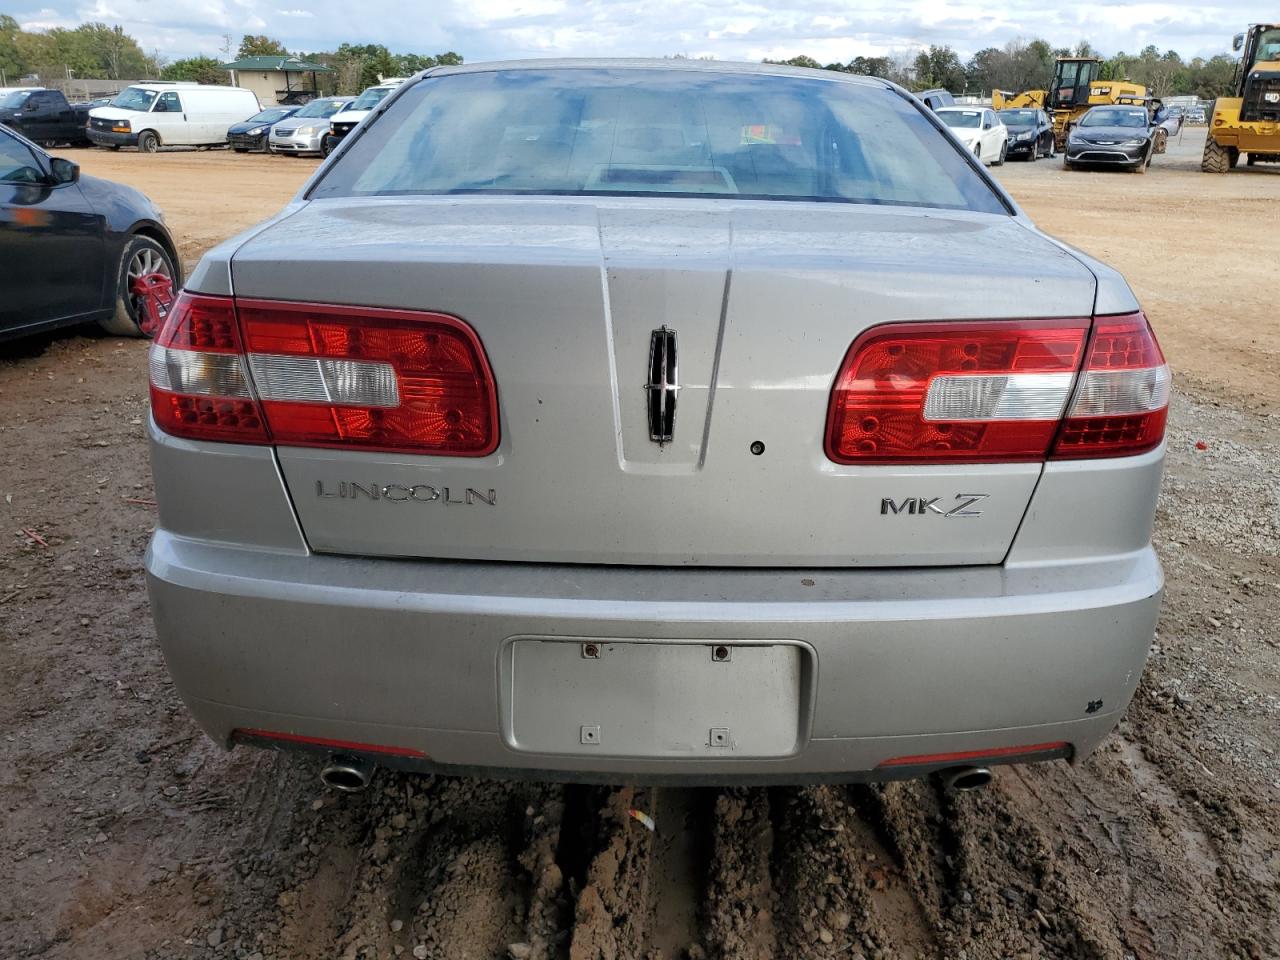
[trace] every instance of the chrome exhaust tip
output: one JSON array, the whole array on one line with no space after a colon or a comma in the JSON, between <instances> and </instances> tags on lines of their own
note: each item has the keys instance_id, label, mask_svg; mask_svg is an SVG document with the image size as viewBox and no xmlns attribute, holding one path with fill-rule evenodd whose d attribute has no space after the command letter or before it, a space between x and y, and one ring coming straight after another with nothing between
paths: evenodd
<instances>
[{"instance_id":1,"label":"chrome exhaust tip","mask_svg":"<svg viewBox=\"0 0 1280 960\"><path fill-rule=\"evenodd\" d=\"M333 755L319 774L322 781L327 787L341 792L352 793L359 792L365 789L371 781L374 769L373 764L363 758L347 755Z\"/></svg>"},{"instance_id":2,"label":"chrome exhaust tip","mask_svg":"<svg viewBox=\"0 0 1280 960\"><path fill-rule=\"evenodd\" d=\"M964 766L948 768L940 772L939 776L943 785L947 790L964 792L979 790L987 786L992 780L991 769L984 767Z\"/></svg>"}]
</instances>

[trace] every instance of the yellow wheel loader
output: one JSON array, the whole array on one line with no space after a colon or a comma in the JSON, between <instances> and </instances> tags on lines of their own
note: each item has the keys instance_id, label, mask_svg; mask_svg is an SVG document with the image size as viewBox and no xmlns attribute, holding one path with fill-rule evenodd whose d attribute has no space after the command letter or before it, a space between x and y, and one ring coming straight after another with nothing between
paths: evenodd
<instances>
[{"instance_id":1,"label":"yellow wheel loader","mask_svg":"<svg viewBox=\"0 0 1280 960\"><path fill-rule=\"evenodd\" d=\"M1263 162L1280 163L1280 24L1256 24L1234 38L1233 49L1242 52L1234 83L1233 96L1216 99L1209 125L1201 166L1203 172L1225 173L1236 165L1242 152L1247 154L1247 165Z\"/></svg>"}]
</instances>

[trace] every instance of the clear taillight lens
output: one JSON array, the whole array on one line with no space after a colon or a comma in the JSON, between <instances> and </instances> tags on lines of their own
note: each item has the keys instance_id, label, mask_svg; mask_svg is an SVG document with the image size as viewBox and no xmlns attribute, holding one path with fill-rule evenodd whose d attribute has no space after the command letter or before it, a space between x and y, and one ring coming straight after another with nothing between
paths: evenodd
<instances>
[{"instance_id":1,"label":"clear taillight lens","mask_svg":"<svg viewBox=\"0 0 1280 960\"><path fill-rule=\"evenodd\" d=\"M457 318L435 313L208 297L183 293L151 351L152 394L157 424L168 433L200 439L305 446L324 446L456 456L487 456L499 442L496 388L484 350L471 328Z\"/></svg>"},{"instance_id":2,"label":"clear taillight lens","mask_svg":"<svg viewBox=\"0 0 1280 960\"><path fill-rule=\"evenodd\" d=\"M1084 369L1052 452L1053 458L1082 458L1133 455L1156 448L1164 437L1171 383L1170 371L1146 317L1142 313L1097 318L1088 348Z\"/></svg>"}]
</instances>

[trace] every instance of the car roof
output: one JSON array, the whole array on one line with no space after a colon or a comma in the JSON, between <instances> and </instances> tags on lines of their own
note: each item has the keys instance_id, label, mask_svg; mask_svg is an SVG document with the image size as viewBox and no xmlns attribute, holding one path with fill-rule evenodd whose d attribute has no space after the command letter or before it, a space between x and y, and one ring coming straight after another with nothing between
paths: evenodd
<instances>
[{"instance_id":1,"label":"car roof","mask_svg":"<svg viewBox=\"0 0 1280 960\"><path fill-rule=\"evenodd\" d=\"M429 68L425 73L435 76L455 74L521 70L610 69L643 70L679 72L791 76L891 89L895 86L888 81L877 78L825 70L779 64L738 62L733 61L642 58L546 58L484 62Z\"/></svg>"},{"instance_id":2,"label":"car roof","mask_svg":"<svg viewBox=\"0 0 1280 960\"><path fill-rule=\"evenodd\" d=\"M963 105L958 104L954 105L948 105L936 108L935 112L980 112L994 108L980 105Z\"/></svg>"}]
</instances>

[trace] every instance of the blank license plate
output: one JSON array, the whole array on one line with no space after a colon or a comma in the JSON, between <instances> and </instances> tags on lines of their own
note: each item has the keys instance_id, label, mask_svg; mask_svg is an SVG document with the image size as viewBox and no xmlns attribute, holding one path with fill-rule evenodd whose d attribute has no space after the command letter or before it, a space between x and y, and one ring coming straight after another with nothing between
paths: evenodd
<instances>
[{"instance_id":1,"label":"blank license plate","mask_svg":"<svg viewBox=\"0 0 1280 960\"><path fill-rule=\"evenodd\" d=\"M508 701L509 736L515 749L543 753L626 757L735 759L792 755L800 748L805 649L795 644L726 644L623 641L519 639L510 644Z\"/></svg>"}]
</instances>

